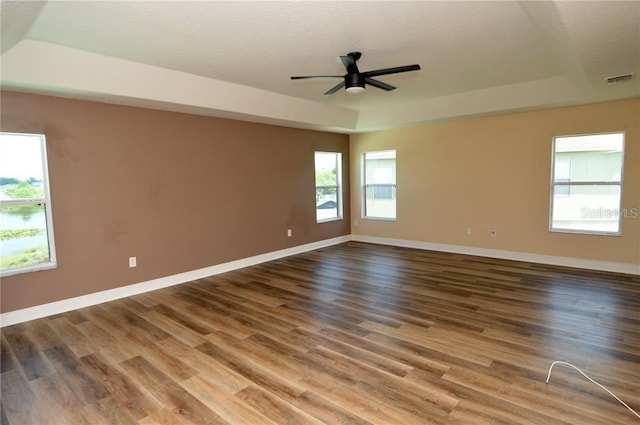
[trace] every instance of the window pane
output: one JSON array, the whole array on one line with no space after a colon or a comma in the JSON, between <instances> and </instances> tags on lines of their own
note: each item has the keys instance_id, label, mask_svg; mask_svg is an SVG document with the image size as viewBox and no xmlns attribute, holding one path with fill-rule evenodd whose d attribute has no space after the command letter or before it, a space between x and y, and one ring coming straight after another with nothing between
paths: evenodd
<instances>
[{"instance_id":1,"label":"window pane","mask_svg":"<svg viewBox=\"0 0 640 425\"><path fill-rule=\"evenodd\" d=\"M367 186L365 189L365 217L390 218L396 218L396 188L392 186Z\"/></svg>"},{"instance_id":2,"label":"window pane","mask_svg":"<svg viewBox=\"0 0 640 425\"><path fill-rule=\"evenodd\" d=\"M315 176L316 186L338 186L338 162L337 153L315 152Z\"/></svg>"},{"instance_id":3,"label":"window pane","mask_svg":"<svg viewBox=\"0 0 640 425\"><path fill-rule=\"evenodd\" d=\"M0 138L0 199L41 199L45 196L42 188L44 180L44 171L41 148L43 139L38 135L28 135L3 133Z\"/></svg>"},{"instance_id":4,"label":"window pane","mask_svg":"<svg viewBox=\"0 0 640 425\"><path fill-rule=\"evenodd\" d=\"M615 233L619 232L620 206L620 185L571 185L569 196L566 192L566 186L558 186L554 188L552 220L552 230L564 230Z\"/></svg>"},{"instance_id":5,"label":"window pane","mask_svg":"<svg viewBox=\"0 0 640 425\"><path fill-rule=\"evenodd\" d=\"M32 204L34 205L6 206L0 207L0 245L1 265L2 270L49 262L49 250L47 232L47 222L44 204Z\"/></svg>"},{"instance_id":6,"label":"window pane","mask_svg":"<svg viewBox=\"0 0 640 425\"><path fill-rule=\"evenodd\" d=\"M337 188L333 187L334 188L324 188L316 190L316 199L318 200L316 206L316 215L318 221L334 218L338 217L338 207Z\"/></svg>"},{"instance_id":7,"label":"window pane","mask_svg":"<svg viewBox=\"0 0 640 425\"><path fill-rule=\"evenodd\" d=\"M554 182L562 181L601 182L620 182L622 177L623 143L624 133L614 133L612 134L604 134L564 137L558 137L555 141L555 155Z\"/></svg>"},{"instance_id":8,"label":"window pane","mask_svg":"<svg viewBox=\"0 0 640 425\"><path fill-rule=\"evenodd\" d=\"M365 153L365 185L376 184L396 184L395 177L396 173L395 166L395 151L383 151L379 152Z\"/></svg>"}]
</instances>

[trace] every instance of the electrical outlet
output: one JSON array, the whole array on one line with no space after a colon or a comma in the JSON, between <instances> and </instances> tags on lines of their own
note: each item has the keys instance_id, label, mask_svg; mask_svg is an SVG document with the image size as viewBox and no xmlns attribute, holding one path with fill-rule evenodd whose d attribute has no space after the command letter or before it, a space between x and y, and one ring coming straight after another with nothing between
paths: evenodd
<instances>
[{"instance_id":1,"label":"electrical outlet","mask_svg":"<svg viewBox=\"0 0 640 425\"><path fill-rule=\"evenodd\" d=\"M472 235L472 228L470 227L469 226L466 230L466 234L468 235Z\"/></svg>"},{"instance_id":2,"label":"electrical outlet","mask_svg":"<svg viewBox=\"0 0 640 425\"><path fill-rule=\"evenodd\" d=\"M292 237L292 229L287 229L287 235L288 237Z\"/></svg>"},{"instance_id":3,"label":"electrical outlet","mask_svg":"<svg viewBox=\"0 0 640 425\"><path fill-rule=\"evenodd\" d=\"M137 267L137 258L135 257L129 257L129 266L130 268L134 268Z\"/></svg>"},{"instance_id":4,"label":"electrical outlet","mask_svg":"<svg viewBox=\"0 0 640 425\"><path fill-rule=\"evenodd\" d=\"M495 228L491 228L490 231L490 236L492 237L496 237L497 235L496 229Z\"/></svg>"}]
</instances>

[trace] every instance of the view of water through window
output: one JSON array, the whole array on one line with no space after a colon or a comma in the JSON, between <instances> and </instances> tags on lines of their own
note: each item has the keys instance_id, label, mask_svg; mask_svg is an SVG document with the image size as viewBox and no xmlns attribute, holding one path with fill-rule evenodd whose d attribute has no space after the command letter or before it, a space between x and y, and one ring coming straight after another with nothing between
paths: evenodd
<instances>
[{"instance_id":1,"label":"view of water through window","mask_svg":"<svg viewBox=\"0 0 640 425\"><path fill-rule=\"evenodd\" d=\"M0 230L31 231L32 235L27 232L25 236L12 238L3 239L0 245L0 256L6 257L35 248L48 245L46 230L46 217L43 205L33 207L4 207L0 208Z\"/></svg>"},{"instance_id":2,"label":"view of water through window","mask_svg":"<svg viewBox=\"0 0 640 425\"><path fill-rule=\"evenodd\" d=\"M0 269L3 275L15 272L28 271L54 265L52 246L52 236L48 195L46 165L46 149L44 136L35 134L0 133Z\"/></svg>"}]
</instances>

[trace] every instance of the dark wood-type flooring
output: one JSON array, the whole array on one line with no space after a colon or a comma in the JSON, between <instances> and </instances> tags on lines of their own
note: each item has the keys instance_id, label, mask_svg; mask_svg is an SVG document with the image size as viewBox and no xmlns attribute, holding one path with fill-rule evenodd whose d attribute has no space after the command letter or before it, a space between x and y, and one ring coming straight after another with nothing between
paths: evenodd
<instances>
[{"instance_id":1,"label":"dark wood-type flooring","mask_svg":"<svg viewBox=\"0 0 640 425\"><path fill-rule=\"evenodd\" d=\"M341 424L625 424L640 423L627 409L571 368L556 366L549 384L544 381L553 360L569 361L614 392L636 410L640 410L640 278L630 276L350 242L59 315L3 328L1 359L1 424Z\"/></svg>"}]
</instances>

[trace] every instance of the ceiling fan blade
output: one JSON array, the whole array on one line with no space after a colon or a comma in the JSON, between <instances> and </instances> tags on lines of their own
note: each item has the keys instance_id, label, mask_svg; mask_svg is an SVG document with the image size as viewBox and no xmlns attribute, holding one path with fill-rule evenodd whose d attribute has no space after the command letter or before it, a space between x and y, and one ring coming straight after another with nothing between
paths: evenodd
<instances>
[{"instance_id":1,"label":"ceiling fan blade","mask_svg":"<svg viewBox=\"0 0 640 425\"><path fill-rule=\"evenodd\" d=\"M361 73L366 77L372 77L391 74L420 70L421 69L419 65L416 64L414 65L403 66L374 70Z\"/></svg>"},{"instance_id":2,"label":"ceiling fan blade","mask_svg":"<svg viewBox=\"0 0 640 425\"><path fill-rule=\"evenodd\" d=\"M305 79L310 79L329 78L342 78L345 76L343 75L319 75L317 76L295 76L289 77L292 79L290 80Z\"/></svg>"},{"instance_id":3,"label":"ceiling fan blade","mask_svg":"<svg viewBox=\"0 0 640 425\"><path fill-rule=\"evenodd\" d=\"M396 89L397 88L393 86L372 78L366 77L365 76L365 80L366 84L382 89L387 91L391 91Z\"/></svg>"},{"instance_id":4,"label":"ceiling fan blade","mask_svg":"<svg viewBox=\"0 0 640 425\"><path fill-rule=\"evenodd\" d=\"M331 95L335 93L345 87L345 82L343 79L343 81L324 93L324 95Z\"/></svg>"}]
</instances>

